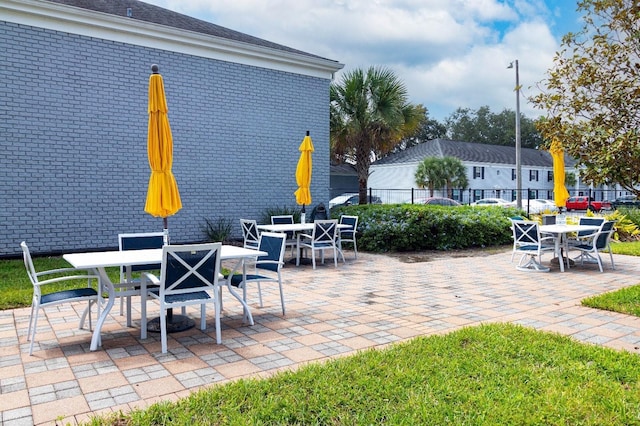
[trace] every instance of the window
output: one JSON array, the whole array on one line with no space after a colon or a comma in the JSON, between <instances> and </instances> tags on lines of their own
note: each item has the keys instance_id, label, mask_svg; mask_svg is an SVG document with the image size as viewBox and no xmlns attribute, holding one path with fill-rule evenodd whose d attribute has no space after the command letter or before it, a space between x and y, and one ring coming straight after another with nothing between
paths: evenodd
<instances>
[{"instance_id":1,"label":"window","mask_svg":"<svg viewBox=\"0 0 640 426\"><path fill-rule=\"evenodd\" d=\"M553 171L548 171L547 174L547 181L549 182L553 181Z\"/></svg>"},{"instance_id":2,"label":"window","mask_svg":"<svg viewBox=\"0 0 640 426\"><path fill-rule=\"evenodd\" d=\"M475 166L474 165L473 170L474 179L484 179L484 167L479 166Z\"/></svg>"},{"instance_id":3,"label":"window","mask_svg":"<svg viewBox=\"0 0 640 426\"><path fill-rule=\"evenodd\" d=\"M516 169L511 169L511 180L515 180L517 179L516 174Z\"/></svg>"},{"instance_id":4,"label":"window","mask_svg":"<svg viewBox=\"0 0 640 426\"><path fill-rule=\"evenodd\" d=\"M537 181L539 180L538 175L538 170L530 170L529 175L529 180L532 181Z\"/></svg>"},{"instance_id":5,"label":"window","mask_svg":"<svg viewBox=\"0 0 640 426\"><path fill-rule=\"evenodd\" d=\"M484 198L484 194L483 190L481 190L477 189L473 191L473 200L476 201L480 199Z\"/></svg>"}]
</instances>

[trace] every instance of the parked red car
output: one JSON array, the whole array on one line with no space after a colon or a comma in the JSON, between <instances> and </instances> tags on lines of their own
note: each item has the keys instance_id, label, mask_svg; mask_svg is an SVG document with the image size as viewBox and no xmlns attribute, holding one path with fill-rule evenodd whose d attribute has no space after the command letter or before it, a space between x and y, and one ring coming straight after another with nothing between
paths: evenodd
<instances>
[{"instance_id":1,"label":"parked red car","mask_svg":"<svg viewBox=\"0 0 640 426\"><path fill-rule=\"evenodd\" d=\"M610 201L595 201L593 197L583 196L575 196L569 198L566 203L566 207L567 211L578 210L590 210L598 212L602 210L610 210L612 207Z\"/></svg>"}]
</instances>

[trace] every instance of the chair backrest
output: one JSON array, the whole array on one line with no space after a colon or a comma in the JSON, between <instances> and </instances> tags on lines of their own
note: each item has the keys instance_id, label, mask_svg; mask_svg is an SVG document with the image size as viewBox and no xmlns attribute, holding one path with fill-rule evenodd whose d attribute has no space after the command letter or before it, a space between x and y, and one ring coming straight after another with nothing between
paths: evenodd
<instances>
[{"instance_id":1,"label":"chair backrest","mask_svg":"<svg viewBox=\"0 0 640 426\"><path fill-rule=\"evenodd\" d=\"M38 282L38 277L30 253L29 249L25 241L20 243L23 253L23 259L26 270L30 280L33 286L35 287L39 295L39 289L37 284Z\"/></svg>"},{"instance_id":2,"label":"chair backrest","mask_svg":"<svg viewBox=\"0 0 640 426\"><path fill-rule=\"evenodd\" d=\"M168 245L163 247L163 253L161 271L160 298L170 295L176 295L198 291L212 290L215 294L220 268L220 254L222 242L190 245Z\"/></svg>"},{"instance_id":3,"label":"chair backrest","mask_svg":"<svg viewBox=\"0 0 640 426\"><path fill-rule=\"evenodd\" d=\"M257 227L257 223L255 220L241 219L240 220L243 236L244 244L244 248L248 248L257 249L259 246L260 235Z\"/></svg>"},{"instance_id":4,"label":"chair backrest","mask_svg":"<svg viewBox=\"0 0 640 426\"><path fill-rule=\"evenodd\" d=\"M335 243L337 231L337 220L333 219L334 220L318 220L314 221L314 227L313 231L312 238L314 242L330 242Z\"/></svg>"},{"instance_id":5,"label":"chair backrest","mask_svg":"<svg viewBox=\"0 0 640 426\"><path fill-rule=\"evenodd\" d=\"M342 233L346 233L350 235L355 235L353 234L357 231L358 217L358 216L345 215L341 215L340 218L340 222L338 223L345 225L349 225L351 229L344 228L340 229L341 234Z\"/></svg>"},{"instance_id":6,"label":"chair backrest","mask_svg":"<svg viewBox=\"0 0 640 426\"><path fill-rule=\"evenodd\" d=\"M580 217L579 220L579 224L582 225L589 225L600 226L600 227L604 224L605 220L604 218L600 217ZM578 237L582 237L586 236L591 235L595 232L593 231L579 231L577 234Z\"/></svg>"},{"instance_id":7,"label":"chair backrest","mask_svg":"<svg viewBox=\"0 0 640 426\"><path fill-rule=\"evenodd\" d=\"M271 216L271 223L274 224L292 224L294 223L294 219L293 215L273 215L275 216Z\"/></svg>"},{"instance_id":8,"label":"chair backrest","mask_svg":"<svg viewBox=\"0 0 640 426\"><path fill-rule=\"evenodd\" d=\"M275 216L271 216L271 223L275 225L276 224L292 224L294 223L294 219L293 215L273 215ZM286 234L289 239L293 238L293 232L292 232L287 231Z\"/></svg>"},{"instance_id":9,"label":"chair backrest","mask_svg":"<svg viewBox=\"0 0 640 426\"><path fill-rule=\"evenodd\" d=\"M164 236L163 232L155 232L153 233L123 233L118 235L119 247L120 251L129 250L156 249L162 248L164 244ZM147 264L145 265L134 265L130 267L130 271L139 271L160 270L160 264ZM121 267L121 280L123 280L124 268Z\"/></svg>"},{"instance_id":10,"label":"chair backrest","mask_svg":"<svg viewBox=\"0 0 640 426\"><path fill-rule=\"evenodd\" d=\"M514 242L515 246L534 245L539 245L540 242L539 227L538 223L533 221L517 220L512 220L512 226Z\"/></svg>"},{"instance_id":11,"label":"chair backrest","mask_svg":"<svg viewBox=\"0 0 640 426\"><path fill-rule=\"evenodd\" d=\"M614 231L614 226L617 221L604 221L596 237L594 244L597 249L602 249L606 248L609 242Z\"/></svg>"},{"instance_id":12,"label":"chair backrest","mask_svg":"<svg viewBox=\"0 0 640 426\"><path fill-rule=\"evenodd\" d=\"M256 268L265 269L277 272L283 263L286 244L286 235L282 233L274 233L264 232L260 235L259 242L259 250L267 252L269 254L257 258ZM269 262L265 263L260 263L260 261L268 261L279 262L277 263L273 263Z\"/></svg>"}]
</instances>

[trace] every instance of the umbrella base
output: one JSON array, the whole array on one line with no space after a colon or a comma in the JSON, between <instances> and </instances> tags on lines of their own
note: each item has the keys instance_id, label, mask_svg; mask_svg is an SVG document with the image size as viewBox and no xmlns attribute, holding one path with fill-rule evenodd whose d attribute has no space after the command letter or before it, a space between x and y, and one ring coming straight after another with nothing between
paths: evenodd
<instances>
[{"instance_id":1,"label":"umbrella base","mask_svg":"<svg viewBox=\"0 0 640 426\"><path fill-rule=\"evenodd\" d=\"M575 264L574 260L564 257L566 258L563 258L565 266L574 266ZM553 265L559 265L559 259L556 257L555 257L550 260L550 264Z\"/></svg>"},{"instance_id":2,"label":"umbrella base","mask_svg":"<svg viewBox=\"0 0 640 426\"><path fill-rule=\"evenodd\" d=\"M174 333L189 330L195 326L195 321L191 319L186 316L180 315L173 315L170 309L167 318L167 333ZM161 332L160 323L160 317L150 320L147 324L147 332Z\"/></svg>"},{"instance_id":3,"label":"umbrella base","mask_svg":"<svg viewBox=\"0 0 640 426\"><path fill-rule=\"evenodd\" d=\"M311 265L312 263L312 259L307 257L301 257L299 263L301 265ZM296 265L297 261L298 260L294 257L287 262L294 265Z\"/></svg>"}]
</instances>

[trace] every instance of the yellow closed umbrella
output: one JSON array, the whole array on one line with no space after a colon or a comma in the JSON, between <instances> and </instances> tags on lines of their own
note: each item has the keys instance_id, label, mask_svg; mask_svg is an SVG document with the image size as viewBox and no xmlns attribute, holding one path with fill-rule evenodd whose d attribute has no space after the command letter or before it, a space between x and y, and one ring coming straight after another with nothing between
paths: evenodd
<instances>
[{"instance_id":1,"label":"yellow closed umbrella","mask_svg":"<svg viewBox=\"0 0 640 426\"><path fill-rule=\"evenodd\" d=\"M294 192L297 204L302 205L302 222L305 222L305 205L311 204L312 200L310 188L312 173L312 153L314 149L312 141L308 130L299 148L300 156L296 170L296 181L299 188Z\"/></svg>"},{"instance_id":2,"label":"yellow closed umbrella","mask_svg":"<svg viewBox=\"0 0 640 426\"><path fill-rule=\"evenodd\" d=\"M551 144L549 151L552 157L553 163L554 193L554 200L557 207L566 207L566 202L570 196L565 185L565 174L564 153L562 145L558 140L554 139Z\"/></svg>"},{"instance_id":3,"label":"yellow closed umbrella","mask_svg":"<svg viewBox=\"0 0 640 426\"><path fill-rule=\"evenodd\" d=\"M145 211L155 217L162 217L165 234L165 244L168 243L168 228L167 217L173 215L183 207L181 201L176 180L172 172L173 150L173 142L168 117L168 111L162 76L158 72L158 66L154 64L152 68L152 73L149 80L149 91L148 110L149 114L148 129L148 139L147 143L149 163L151 170L145 207Z\"/></svg>"}]
</instances>

